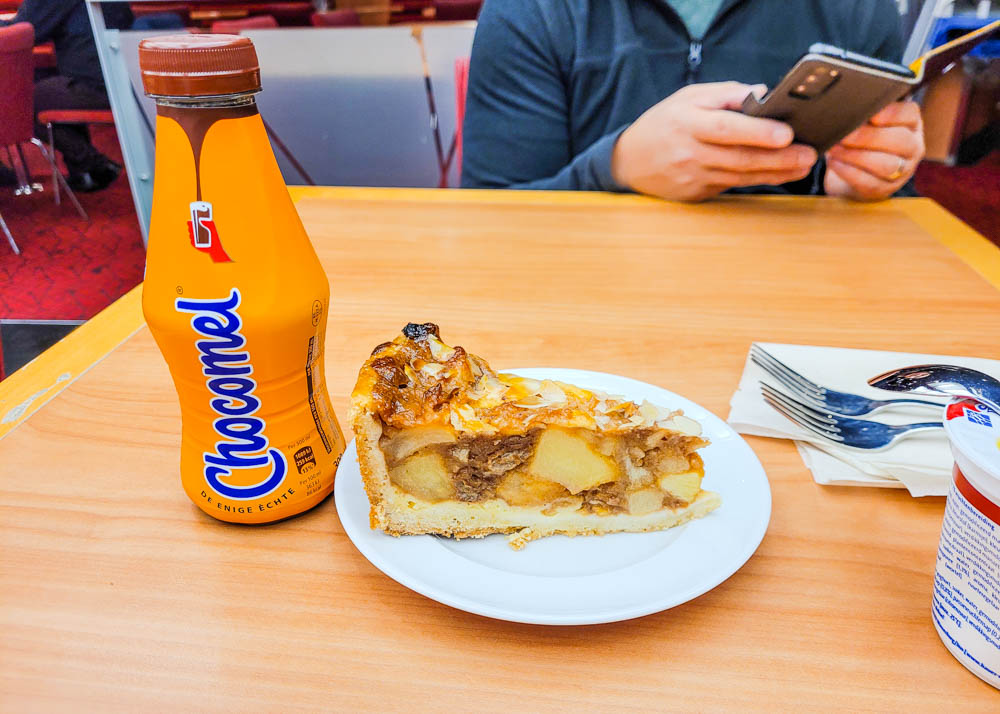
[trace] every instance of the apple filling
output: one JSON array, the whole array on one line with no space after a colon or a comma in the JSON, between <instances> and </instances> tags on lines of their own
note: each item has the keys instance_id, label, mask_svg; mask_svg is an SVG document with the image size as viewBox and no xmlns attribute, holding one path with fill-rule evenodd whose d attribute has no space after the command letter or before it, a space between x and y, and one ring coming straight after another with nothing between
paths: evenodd
<instances>
[{"instance_id":1,"label":"apple filling","mask_svg":"<svg viewBox=\"0 0 1000 714\"><path fill-rule=\"evenodd\" d=\"M395 430L386 427L379 445L387 461L391 483L409 495L428 502L452 500L470 503L501 499L512 506L553 509L571 506L583 512L601 514L626 513L639 516L659 510L686 506L698 496L703 475L702 460L694 450L704 443L699 439L665 429L643 428L617 433L603 433L585 429L547 426L512 435L458 435L447 426L434 425Z\"/></svg>"}]
</instances>

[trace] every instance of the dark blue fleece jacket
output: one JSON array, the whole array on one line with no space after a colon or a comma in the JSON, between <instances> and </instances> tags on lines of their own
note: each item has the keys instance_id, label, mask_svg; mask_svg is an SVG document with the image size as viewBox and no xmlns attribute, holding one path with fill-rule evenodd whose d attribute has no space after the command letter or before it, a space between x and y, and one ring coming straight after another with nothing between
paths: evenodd
<instances>
[{"instance_id":1,"label":"dark blue fleece jacket","mask_svg":"<svg viewBox=\"0 0 1000 714\"><path fill-rule=\"evenodd\" d=\"M622 190L612 179L610 168L611 151L619 134L644 111L688 83L732 80L774 86L813 42L822 42L890 61L899 61L902 50L899 16L893 0L725 0L704 37L691 39L683 22L665 0L486 0L480 16L472 53L464 128L462 186L579 190ZM811 194L822 191L822 161L809 178L781 187L759 187L755 190Z\"/></svg>"}]
</instances>

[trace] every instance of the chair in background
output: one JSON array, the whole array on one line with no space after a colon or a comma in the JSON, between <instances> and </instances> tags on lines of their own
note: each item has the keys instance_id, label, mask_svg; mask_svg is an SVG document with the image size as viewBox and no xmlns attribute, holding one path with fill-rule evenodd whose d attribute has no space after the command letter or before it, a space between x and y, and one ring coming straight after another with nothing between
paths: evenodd
<instances>
[{"instance_id":1,"label":"chair in background","mask_svg":"<svg viewBox=\"0 0 1000 714\"><path fill-rule=\"evenodd\" d=\"M434 16L437 21L459 21L476 20L482 5L482 0L434 0Z\"/></svg>"},{"instance_id":2,"label":"chair in background","mask_svg":"<svg viewBox=\"0 0 1000 714\"><path fill-rule=\"evenodd\" d=\"M456 111L455 141L456 169L460 185L462 165L462 141L470 61L468 57L455 59Z\"/></svg>"},{"instance_id":3,"label":"chair in background","mask_svg":"<svg viewBox=\"0 0 1000 714\"><path fill-rule=\"evenodd\" d=\"M346 27L361 26L360 16L356 10L352 9L343 9L330 11L313 13L310 18L311 25L315 27Z\"/></svg>"},{"instance_id":4,"label":"chair in background","mask_svg":"<svg viewBox=\"0 0 1000 714\"><path fill-rule=\"evenodd\" d=\"M33 136L33 88L34 62L32 49L34 42L34 29L29 23L18 23L7 27L0 27L0 66L4 67L0 75L0 147L5 147L7 155L18 177L19 186L15 190L15 195L27 195L41 189L41 185L32 183L21 145L28 142L33 143L49 163L53 172L54 181L59 181L82 217L86 220L86 215L55 163L55 156L48 151L43 143ZM1 216L0 226L15 254L20 254L19 248ZM20 165L14 161L15 152L20 159Z\"/></svg>"},{"instance_id":5,"label":"chair in background","mask_svg":"<svg viewBox=\"0 0 1000 714\"><path fill-rule=\"evenodd\" d=\"M261 29L273 29L279 26L277 21L273 15L256 15L245 18L232 20L221 20L213 22L211 26L211 32L215 33L234 34L239 34L242 30Z\"/></svg>"},{"instance_id":6,"label":"chair in background","mask_svg":"<svg viewBox=\"0 0 1000 714\"><path fill-rule=\"evenodd\" d=\"M38 114L38 122L46 125L50 154L54 160L56 155L53 134L53 124L115 125L112 110L55 110L43 111ZM53 191L56 205L60 204L59 180L61 173L54 167L53 176ZM84 211L83 216L87 218Z\"/></svg>"},{"instance_id":7,"label":"chair in background","mask_svg":"<svg viewBox=\"0 0 1000 714\"><path fill-rule=\"evenodd\" d=\"M34 65L36 69L57 68L57 62L54 49L54 45L51 41L40 45L36 45L33 49L33 53Z\"/></svg>"}]
</instances>

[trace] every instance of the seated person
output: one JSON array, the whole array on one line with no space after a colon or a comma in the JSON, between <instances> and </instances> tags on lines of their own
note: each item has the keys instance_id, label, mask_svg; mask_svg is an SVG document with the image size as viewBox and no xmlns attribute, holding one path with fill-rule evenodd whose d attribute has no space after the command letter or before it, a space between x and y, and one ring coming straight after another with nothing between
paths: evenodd
<instances>
[{"instance_id":1,"label":"seated person","mask_svg":"<svg viewBox=\"0 0 1000 714\"><path fill-rule=\"evenodd\" d=\"M54 41L58 73L35 78L34 109L36 115L41 111L59 109L109 109L109 104L92 30L84 0L24 0L13 19L0 22L6 25L29 21L34 27L36 44ZM119 174L122 167L98 151L91 142L86 125L53 124L53 138L56 149L60 151L69 172L68 183L76 191L94 191L106 188ZM109 3L104 6L108 27L129 27L133 16L126 3ZM36 121L35 133L38 138L46 138L46 128Z\"/></svg>"},{"instance_id":2,"label":"seated person","mask_svg":"<svg viewBox=\"0 0 1000 714\"><path fill-rule=\"evenodd\" d=\"M899 17L894 0L520 0L487 0L480 15L472 51L464 130L462 187L631 191L677 200L702 200L727 191L836 195L861 200L882 200L904 187L924 153L921 113L913 102L893 103L820 158L812 148L792 143L792 130L781 122L736 113L748 93L776 85L812 42L822 42L897 63L902 51Z\"/></svg>"}]
</instances>

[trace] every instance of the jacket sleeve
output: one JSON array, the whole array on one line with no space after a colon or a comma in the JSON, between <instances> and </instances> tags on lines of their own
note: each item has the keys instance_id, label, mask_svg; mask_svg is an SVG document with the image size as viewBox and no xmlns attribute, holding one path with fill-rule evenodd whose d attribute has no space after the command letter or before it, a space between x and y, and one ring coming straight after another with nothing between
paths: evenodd
<instances>
[{"instance_id":1,"label":"jacket sleeve","mask_svg":"<svg viewBox=\"0 0 1000 714\"><path fill-rule=\"evenodd\" d=\"M611 177L611 156L616 140L626 126L619 127L587 147L573 147L568 122L569 112L566 86L555 40L550 36L544 14L558 11L554 3L525 0L487 0L480 15L472 51L463 134L462 186L468 188L498 188L576 190L623 190Z\"/></svg>"},{"instance_id":2,"label":"jacket sleeve","mask_svg":"<svg viewBox=\"0 0 1000 714\"><path fill-rule=\"evenodd\" d=\"M25 0L18 9L14 17L9 21L2 24L12 24L22 22L28 22L33 24L36 44L45 43L52 39L54 34L66 17L74 8L75 2L71 0Z\"/></svg>"}]
</instances>

